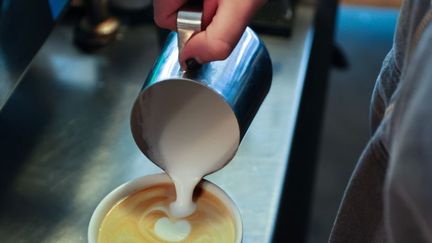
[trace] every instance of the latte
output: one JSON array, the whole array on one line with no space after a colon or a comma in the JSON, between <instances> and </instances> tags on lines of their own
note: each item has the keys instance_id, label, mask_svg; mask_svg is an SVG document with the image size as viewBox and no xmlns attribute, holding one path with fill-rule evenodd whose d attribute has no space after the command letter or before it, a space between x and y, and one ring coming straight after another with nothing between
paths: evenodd
<instances>
[{"instance_id":1,"label":"latte","mask_svg":"<svg viewBox=\"0 0 432 243\"><path fill-rule=\"evenodd\" d=\"M190 243L197 242L215 242L234 243L238 237L236 230L236 222L231 212L224 203L216 195L200 186L197 187L194 194L194 201L196 205L196 209L194 213L187 217L178 219L171 216L168 209L170 204L176 199L175 189L172 183L160 183L135 192L124 198L112 207L103 219L99 227L98 238L98 243L109 243L126 242L130 243L139 242L186 242Z\"/></svg>"}]
</instances>

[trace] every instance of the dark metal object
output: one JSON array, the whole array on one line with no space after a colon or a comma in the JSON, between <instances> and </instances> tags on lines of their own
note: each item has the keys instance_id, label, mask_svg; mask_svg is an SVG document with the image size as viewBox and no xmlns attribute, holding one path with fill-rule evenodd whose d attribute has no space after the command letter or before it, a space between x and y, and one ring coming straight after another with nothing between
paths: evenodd
<instances>
[{"instance_id":1,"label":"dark metal object","mask_svg":"<svg viewBox=\"0 0 432 243\"><path fill-rule=\"evenodd\" d=\"M80 22L76 29L75 28L74 39L75 43L81 48L86 51L91 51L105 46L114 40L115 40L120 24L117 18L110 16L108 8L108 0L85 0L85 5L87 13Z\"/></svg>"},{"instance_id":2,"label":"dark metal object","mask_svg":"<svg viewBox=\"0 0 432 243\"><path fill-rule=\"evenodd\" d=\"M68 0L35 1L33 0L18 0L16 1L0 1L0 111L6 102L19 82L23 74L35 55L46 39L57 21L68 4Z\"/></svg>"},{"instance_id":3,"label":"dark metal object","mask_svg":"<svg viewBox=\"0 0 432 243\"><path fill-rule=\"evenodd\" d=\"M297 0L270 0L259 10L252 20L251 25L252 28L259 33L262 33L275 35L288 36L291 34L294 22L295 12L295 7Z\"/></svg>"},{"instance_id":4,"label":"dark metal object","mask_svg":"<svg viewBox=\"0 0 432 243\"><path fill-rule=\"evenodd\" d=\"M302 94L296 125L291 152L289 156L287 171L278 219L273 240L276 243L289 241L290 242L302 243L306 241L308 227L315 173L317 157L320 139L326 95L328 76L332 61L336 12L338 4L338 0L319 0L314 22L314 34L311 52L307 68L307 72Z\"/></svg>"}]
</instances>

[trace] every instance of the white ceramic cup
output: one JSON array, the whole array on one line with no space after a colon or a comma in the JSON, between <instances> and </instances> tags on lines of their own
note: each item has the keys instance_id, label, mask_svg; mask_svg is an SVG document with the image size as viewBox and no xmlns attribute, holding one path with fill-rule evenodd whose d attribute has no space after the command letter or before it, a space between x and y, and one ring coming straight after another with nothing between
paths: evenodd
<instances>
[{"instance_id":1,"label":"white ceramic cup","mask_svg":"<svg viewBox=\"0 0 432 243\"><path fill-rule=\"evenodd\" d=\"M156 174L144 176L127 182L116 188L103 198L94 211L89 224L88 231L88 243L97 243L99 228L105 216L116 203L137 191L162 183L172 183L168 175L164 173ZM235 243L242 243L242 222L239 210L232 199L220 188L216 185L204 179L199 185L206 191L210 192L220 199L229 210L235 222L236 238Z\"/></svg>"}]
</instances>

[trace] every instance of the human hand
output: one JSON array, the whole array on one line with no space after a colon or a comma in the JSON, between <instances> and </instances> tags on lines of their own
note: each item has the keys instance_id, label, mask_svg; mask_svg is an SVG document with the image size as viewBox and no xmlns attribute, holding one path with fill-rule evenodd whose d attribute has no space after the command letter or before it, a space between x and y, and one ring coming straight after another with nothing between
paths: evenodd
<instances>
[{"instance_id":1,"label":"human hand","mask_svg":"<svg viewBox=\"0 0 432 243\"><path fill-rule=\"evenodd\" d=\"M185 67L185 61L192 58L201 64L217 60L222 60L228 57L240 39L247 25L254 14L267 0L203 0L203 26L204 31L200 32L195 35L188 41L180 54L179 58L180 63ZM159 27L174 30L176 30L177 13L182 6L184 6L187 0L153 0L155 21Z\"/></svg>"}]
</instances>

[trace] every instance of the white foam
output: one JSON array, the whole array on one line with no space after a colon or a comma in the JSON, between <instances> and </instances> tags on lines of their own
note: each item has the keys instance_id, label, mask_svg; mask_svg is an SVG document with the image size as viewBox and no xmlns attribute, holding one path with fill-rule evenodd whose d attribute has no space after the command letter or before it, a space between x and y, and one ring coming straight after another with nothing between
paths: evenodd
<instances>
[{"instance_id":1,"label":"white foam","mask_svg":"<svg viewBox=\"0 0 432 243\"><path fill-rule=\"evenodd\" d=\"M158 220L155 224L154 229L155 234L160 238L165 241L173 242L177 242L182 241L187 238L191 231L191 227L190 223L186 220L182 220L172 221L166 217L163 217Z\"/></svg>"},{"instance_id":2,"label":"white foam","mask_svg":"<svg viewBox=\"0 0 432 243\"><path fill-rule=\"evenodd\" d=\"M237 121L234 113L229 106L220 96L201 85L190 81L171 80L154 85L144 93L140 101L141 113L141 122L143 134L143 139L149 147L148 152L150 159L164 169L172 179L176 187L176 200L170 207L170 213L176 217L187 217L195 211L195 206L192 200L193 190L202 177L223 167L234 155L239 143L240 137Z\"/></svg>"},{"instance_id":3,"label":"white foam","mask_svg":"<svg viewBox=\"0 0 432 243\"><path fill-rule=\"evenodd\" d=\"M171 216L175 218L181 218L186 217L194 213L196 207L195 203L191 200L192 198L194 189L199 181L200 181L202 177L188 178L189 177L181 178L175 177L177 173L173 172L174 175L172 179L174 183L176 190L176 201L170 204L169 211Z\"/></svg>"}]
</instances>

